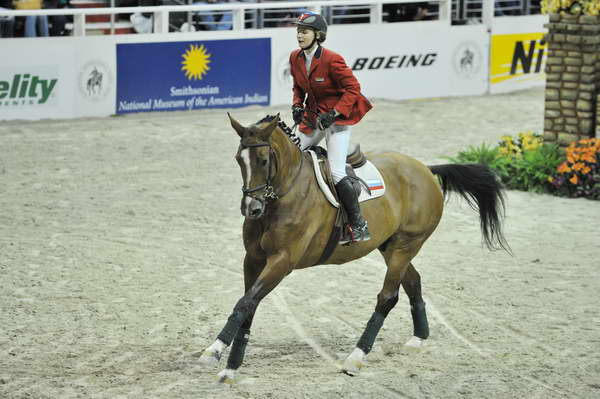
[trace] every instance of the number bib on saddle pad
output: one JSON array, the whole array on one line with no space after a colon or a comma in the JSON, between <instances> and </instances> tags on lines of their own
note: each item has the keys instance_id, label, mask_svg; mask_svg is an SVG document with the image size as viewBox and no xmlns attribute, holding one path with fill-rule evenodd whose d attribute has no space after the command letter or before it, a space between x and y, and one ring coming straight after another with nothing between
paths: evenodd
<instances>
[{"instance_id":1,"label":"number bib on saddle pad","mask_svg":"<svg viewBox=\"0 0 600 399\"><path fill-rule=\"evenodd\" d=\"M383 178L379 171L368 159L364 165L354 170L358 178L362 179L369 187L370 193L366 190L363 184L359 198L359 202L361 202L377 198L383 196L385 193L385 186ZM306 151L309 153L313 162L313 169L320 188L329 202L335 207L339 209L339 204L326 181L322 173L319 163L327 161L323 157L321 160L313 150Z\"/></svg>"}]
</instances>

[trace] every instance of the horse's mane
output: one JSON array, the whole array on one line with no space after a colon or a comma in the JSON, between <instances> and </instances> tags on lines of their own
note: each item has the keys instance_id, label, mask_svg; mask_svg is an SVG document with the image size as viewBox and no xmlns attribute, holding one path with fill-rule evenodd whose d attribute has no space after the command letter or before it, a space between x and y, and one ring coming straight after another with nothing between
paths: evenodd
<instances>
[{"instance_id":1,"label":"horse's mane","mask_svg":"<svg viewBox=\"0 0 600 399\"><path fill-rule=\"evenodd\" d=\"M281 118L278 122L278 126L293 143L300 149L300 139L295 133ZM256 123L257 125L266 122L270 122L278 116L275 115L267 115Z\"/></svg>"}]
</instances>

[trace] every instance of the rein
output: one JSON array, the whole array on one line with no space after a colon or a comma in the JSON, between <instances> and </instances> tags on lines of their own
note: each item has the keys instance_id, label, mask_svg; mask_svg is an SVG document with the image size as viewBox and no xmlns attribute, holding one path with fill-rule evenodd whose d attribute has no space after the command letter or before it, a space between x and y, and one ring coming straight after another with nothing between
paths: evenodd
<instances>
[{"instance_id":1,"label":"rein","mask_svg":"<svg viewBox=\"0 0 600 399\"><path fill-rule=\"evenodd\" d=\"M303 116L302 121L302 122L310 128L314 130L318 130L318 128L312 124L312 122L307 118ZM313 113L316 117L317 123L318 125L318 121L319 113L315 111L311 110L307 108L304 108L304 112L311 113ZM294 132L299 123L295 123L292 128L293 133Z\"/></svg>"},{"instance_id":2,"label":"rein","mask_svg":"<svg viewBox=\"0 0 600 399\"><path fill-rule=\"evenodd\" d=\"M239 142L242 149L248 148L265 147L269 147L269 161L268 170L266 178L266 183L253 188L247 188L242 187L243 196L249 196L257 200L262 202L262 200L251 195L250 194L260 190L264 190L264 197L266 201L275 201L283 197L291 191L302 169L304 157L301 152L300 161L300 165L287 190L283 193L278 194L273 185L271 179L271 159L273 158L277 159L271 144L269 143L243 144L243 142Z\"/></svg>"}]
</instances>

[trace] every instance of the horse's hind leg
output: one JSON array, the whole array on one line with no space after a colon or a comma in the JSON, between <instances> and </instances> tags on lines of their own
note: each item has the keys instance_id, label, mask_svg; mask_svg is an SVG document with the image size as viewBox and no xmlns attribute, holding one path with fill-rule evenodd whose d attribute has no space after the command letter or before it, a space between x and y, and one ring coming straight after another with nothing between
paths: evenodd
<instances>
[{"instance_id":1,"label":"horse's hind leg","mask_svg":"<svg viewBox=\"0 0 600 399\"><path fill-rule=\"evenodd\" d=\"M422 344L422 340L427 339L429 335L429 329L425 306L421 293L421 278L411 261L402 280L402 286L408 297L410 302L412 319L413 321L413 336L406 344L407 346L416 347L420 347Z\"/></svg>"},{"instance_id":2,"label":"horse's hind leg","mask_svg":"<svg viewBox=\"0 0 600 399\"><path fill-rule=\"evenodd\" d=\"M394 248L389 245L382 252L387 265L387 270L383 286L377 297L377 303L375 310L367 324L367 325L354 350L345 361L342 370L345 374L356 375L364 365L366 357L371 350L378 333L382 326L387 315L396 304L398 300L399 287L412 259L421 247L422 243L412 243L401 248Z\"/></svg>"}]
</instances>

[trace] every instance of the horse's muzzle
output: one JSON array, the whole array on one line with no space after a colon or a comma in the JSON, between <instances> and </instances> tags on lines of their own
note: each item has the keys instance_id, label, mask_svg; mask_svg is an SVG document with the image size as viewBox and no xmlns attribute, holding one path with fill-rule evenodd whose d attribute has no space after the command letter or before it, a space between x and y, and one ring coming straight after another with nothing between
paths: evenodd
<instances>
[{"instance_id":1,"label":"horse's muzzle","mask_svg":"<svg viewBox=\"0 0 600 399\"><path fill-rule=\"evenodd\" d=\"M265 204L262 200L249 196L245 196L242 200L241 211L242 215L251 219L257 219L261 217L264 213L265 208Z\"/></svg>"}]
</instances>

